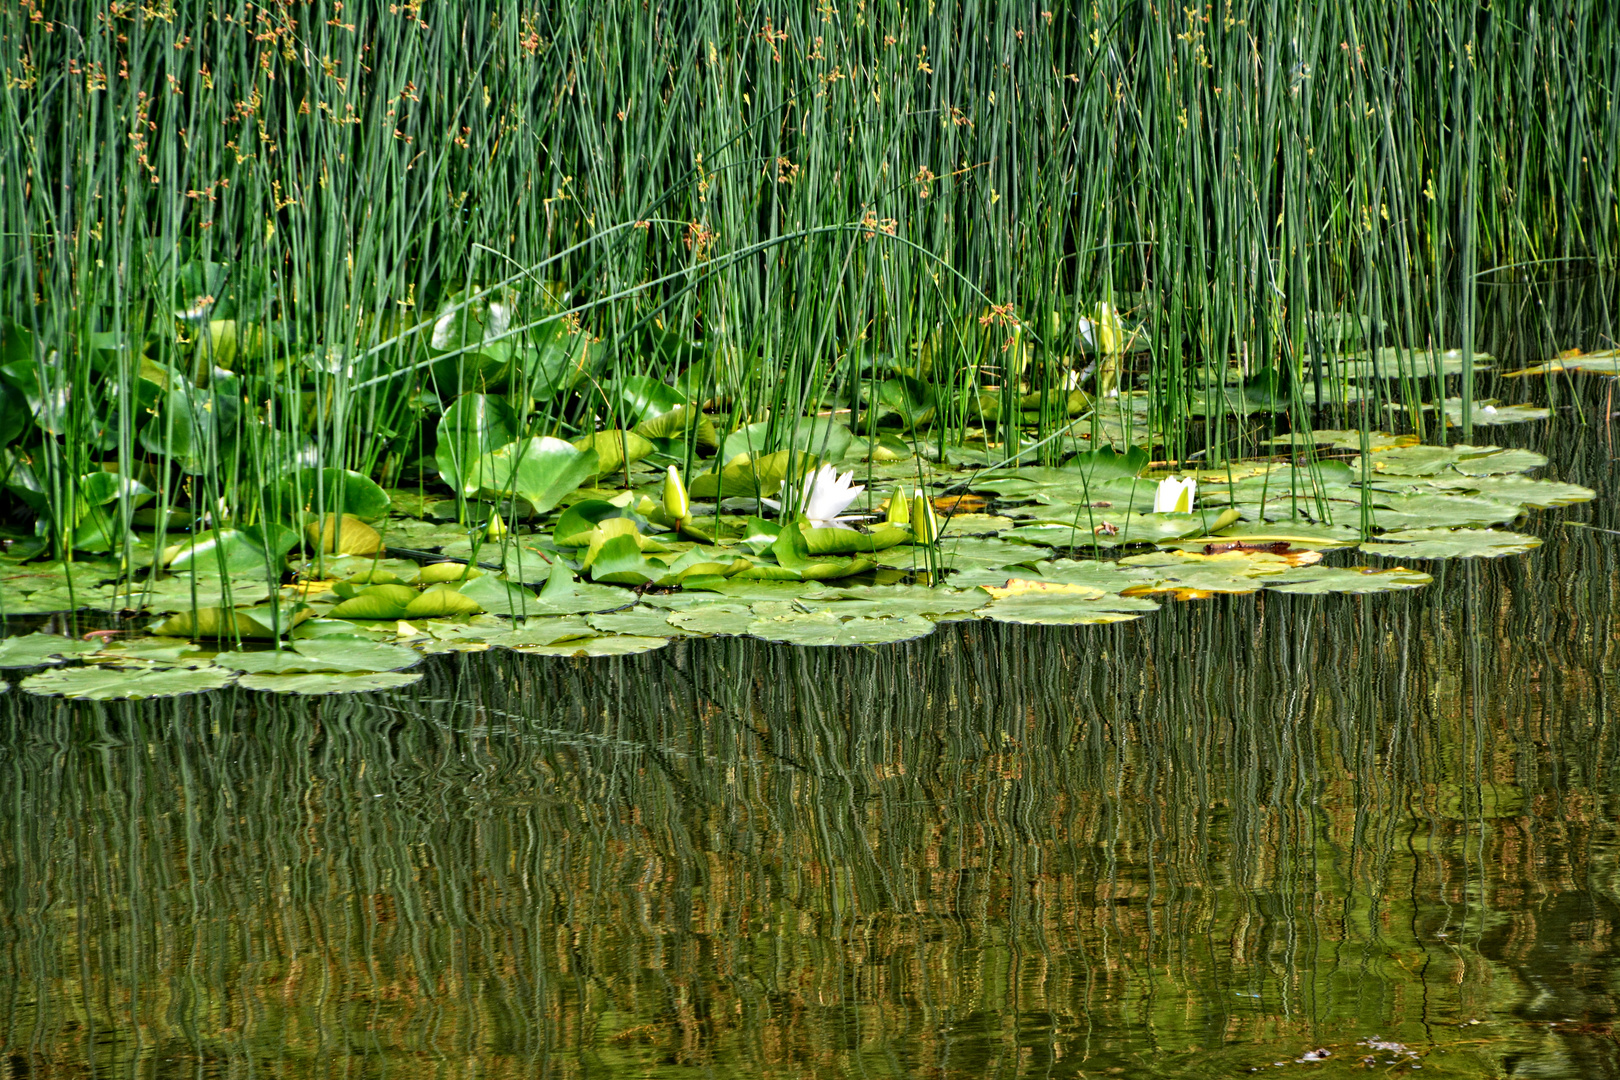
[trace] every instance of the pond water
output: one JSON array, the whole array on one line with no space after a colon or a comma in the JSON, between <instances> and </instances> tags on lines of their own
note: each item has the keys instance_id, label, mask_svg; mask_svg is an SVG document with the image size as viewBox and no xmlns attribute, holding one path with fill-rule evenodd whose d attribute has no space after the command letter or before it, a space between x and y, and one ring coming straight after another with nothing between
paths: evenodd
<instances>
[{"instance_id":1,"label":"pond water","mask_svg":"<svg viewBox=\"0 0 1620 1080\"><path fill-rule=\"evenodd\" d=\"M1086 1076L1365 1075L1365 1070L1443 1076L1620 1076L1616 728L1618 537L1564 521L1618 530L1613 430L1589 402L1547 424L1488 433L1550 452L1549 476L1597 488L1598 502L1533 518L1546 545L1526 556L1429 564L1431 587L1368 597L1263 595L1173 604L1135 624L1048 629L960 623L917 642L873 648L798 649L735 638L679 642L648 656L574 661L495 652L433 658L427 679L396 695L297 700L236 690L161 702L92 704L0 694L0 1076Z\"/></svg>"}]
</instances>

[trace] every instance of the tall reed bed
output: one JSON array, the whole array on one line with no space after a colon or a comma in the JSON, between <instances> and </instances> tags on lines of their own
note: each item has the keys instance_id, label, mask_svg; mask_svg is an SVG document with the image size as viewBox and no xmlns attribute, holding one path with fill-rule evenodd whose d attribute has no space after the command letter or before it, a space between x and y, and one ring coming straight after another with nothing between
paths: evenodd
<instances>
[{"instance_id":1,"label":"tall reed bed","mask_svg":"<svg viewBox=\"0 0 1620 1080\"><path fill-rule=\"evenodd\" d=\"M1345 348L1473 346L1477 283L1613 264L1620 245L1620 27L1603 0L1554 3L1231 2L1193 7L1110 0L1081 5L823 0L822 4L417 2L5 0L0 38L0 264L4 269L0 426L8 498L60 548L126 545L134 484L154 492L157 523L174 506L248 528L287 515L308 468L342 467L394 484L431 458L438 419L463 390L488 389L507 400L522 430L571 436L618 424L628 398L610 389L631 374L677 382L727 424L857 403L893 373L934 412L927 428L899 402L907 437L942 447L1014 414L1037 394L1038 434L1067 421L1066 392L1113 376L1084 351L1080 320L1108 301L1145 332L1141 375L1171 458L1188 450L1198 386L1236 369L1300 414L1334 396L1334 360ZM1195 437L1218 450L1235 446L1230 417L1214 412ZM1427 368L1401 362L1393 394L1411 401ZM1382 397L1353 409L1363 425L1383 424ZM86 506L113 508L113 527L87 524Z\"/></svg>"}]
</instances>

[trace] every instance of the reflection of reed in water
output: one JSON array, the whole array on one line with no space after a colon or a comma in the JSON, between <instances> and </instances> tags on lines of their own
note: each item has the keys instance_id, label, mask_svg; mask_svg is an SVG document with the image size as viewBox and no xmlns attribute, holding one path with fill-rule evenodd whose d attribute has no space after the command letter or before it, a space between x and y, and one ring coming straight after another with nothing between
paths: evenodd
<instances>
[{"instance_id":1,"label":"reflection of reed in water","mask_svg":"<svg viewBox=\"0 0 1620 1080\"><path fill-rule=\"evenodd\" d=\"M1611 809L1614 548L1589 531L1562 530L1530 561L1447 565L1425 592L1363 599L1271 596L1173 605L1140 623L1059 631L967 625L884 650L788 649L729 639L676 644L647 658L573 663L494 653L442 661L415 692L380 701L293 701L235 693L149 705L76 706L6 697L1 758L11 808L0 935L12 988L0 998L0 1032L39 1063L206 1060L320 1072L351 1053L410 1069L528 1075L543 1055L564 1071L705 1066L763 1076L858 1069L958 1074L1130 1067L1151 1051L1172 1069L1222 1069L1376 1034L1440 1054L1552 1053L1514 1020L1584 1017L1602 1026L1615 906ZM1592 1055L1613 1044L1575 1035L1557 1052Z\"/></svg>"}]
</instances>

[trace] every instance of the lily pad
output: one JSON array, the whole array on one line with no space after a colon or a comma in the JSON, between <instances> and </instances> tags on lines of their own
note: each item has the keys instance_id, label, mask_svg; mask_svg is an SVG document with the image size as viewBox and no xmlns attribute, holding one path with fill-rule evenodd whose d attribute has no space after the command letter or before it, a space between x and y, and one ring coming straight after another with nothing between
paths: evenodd
<instances>
[{"instance_id":1,"label":"lily pad","mask_svg":"<svg viewBox=\"0 0 1620 1080\"><path fill-rule=\"evenodd\" d=\"M981 608L990 602L990 595L979 589L960 589L914 585L890 585L886 586L859 586L834 589L830 594L839 600L834 610L843 613L867 615L884 614L892 616L911 615L938 617L962 614Z\"/></svg>"},{"instance_id":2,"label":"lily pad","mask_svg":"<svg viewBox=\"0 0 1620 1080\"><path fill-rule=\"evenodd\" d=\"M438 618L474 614L482 610L480 603L472 597L464 594L451 584L441 584L430 587L407 605L403 618L409 619Z\"/></svg>"},{"instance_id":3,"label":"lily pad","mask_svg":"<svg viewBox=\"0 0 1620 1080\"><path fill-rule=\"evenodd\" d=\"M96 652L102 648L98 643L37 632L25 636L0 639L0 669L25 668L59 664L69 657Z\"/></svg>"},{"instance_id":4,"label":"lily pad","mask_svg":"<svg viewBox=\"0 0 1620 1080\"><path fill-rule=\"evenodd\" d=\"M983 617L999 622L1032 625L1077 625L1113 623L1132 620L1159 609L1159 605L1151 600L1130 598L1076 586L1077 591L1047 590L1014 593L997 599L982 610Z\"/></svg>"},{"instance_id":5,"label":"lily pad","mask_svg":"<svg viewBox=\"0 0 1620 1080\"><path fill-rule=\"evenodd\" d=\"M913 615L890 618L878 618L862 616L846 617L830 611L788 613L755 619L749 624L748 633L761 639L803 646L843 646L884 644L920 638L933 632L935 627L932 621Z\"/></svg>"},{"instance_id":6,"label":"lily pad","mask_svg":"<svg viewBox=\"0 0 1620 1080\"><path fill-rule=\"evenodd\" d=\"M1267 588L1272 591L1295 594L1321 595L1339 593L1360 594L1420 588L1433 582L1430 575L1404 568L1395 568L1380 570L1368 567L1332 567L1316 565L1289 572L1283 582L1267 581Z\"/></svg>"},{"instance_id":7,"label":"lily pad","mask_svg":"<svg viewBox=\"0 0 1620 1080\"><path fill-rule=\"evenodd\" d=\"M82 700L131 700L171 697L216 690L230 684L235 678L235 672L215 666L169 668L132 671L97 666L44 671L22 680L18 686L28 693L43 696L60 696Z\"/></svg>"},{"instance_id":8,"label":"lily pad","mask_svg":"<svg viewBox=\"0 0 1620 1080\"><path fill-rule=\"evenodd\" d=\"M309 695L328 695L395 690L414 684L424 677L420 674L409 674L393 672L371 673L249 674L242 676L238 681L238 686L250 690L286 694Z\"/></svg>"},{"instance_id":9,"label":"lily pad","mask_svg":"<svg viewBox=\"0 0 1620 1080\"><path fill-rule=\"evenodd\" d=\"M633 655L653 651L669 644L669 638L625 635L614 635L579 639L547 646L517 646L517 651L532 655L569 657L580 658Z\"/></svg>"},{"instance_id":10,"label":"lily pad","mask_svg":"<svg viewBox=\"0 0 1620 1080\"><path fill-rule=\"evenodd\" d=\"M1450 446L1415 445L1376 450L1368 454L1373 474L1393 476L1432 476L1455 473L1473 476L1500 475L1523 472L1547 464L1547 457L1538 453L1520 449L1504 449L1492 446L1480 447L1459 444ZM1352 472L1360 472L1363 464L1359 456L1349 464Z\"/></svg>"},{"instance_id":11,"label":"lily pad","mask_svg":"<svg viewBox=\"0 0 1620 1080\"><path fill-rule=\"evenodd\" d=\"M1536 509L1549 509L1594 500L1597 494L1592 489L1573 484L1516 475L1499 476L1435 478L1420 486L1403 489L1406 493L1469 491L1483 497Z\"/></svg>"},{"instance_id":12,"label":"lily pad","mask_svg":"<svg viewBox=\"0 0 1620 1080\"><path fill-rule=\"evenodd\" d=\"M639 605L626 611L592 614L585 619L589 625L604 634L652 637L683 637L688 635L688 631L671 623L669 610Z\"/></svg>"},{"instance_id":13,"label":"lily pad","mask_svg":"<svg viewBox=\"0 0 1620 1080\"><path fill-rule=\"evenodd\" d=\"M534 514L546 513L600 468L597 450L587 448L582 449L563 440L547 437L531 437L510 443L480 457L472 470L471 480L482 490L502 495L515 495L525 500Z\"/></svg>"},{"instance_id":14,"label":"lily pad","mask_svg":"<svg viewBox=\"0 0 1620 1080\"><path fill-rule=\"evenodd\" d=\"M333 672L381 672L410 668L421 662L422 655L409 648L354 639L329 637L295 642L291 650L238 651L217 654L215 664L248 673Z\"/></svg>"},{"instance_id":15,"label":"lily pad","mask_svg":"<svg viewBox=\"0 0 1620 1080\"><path fill-rule=\"evenodd\" d=\"M327 614L332 618L360 620L393 620L404 618L409 605L419 595L416 589L400 584L383 584L368 587L332 608Z\"/></svg>"},{"instance_id":16,"label":"lily pad","mask_svg":"<svg viewBox=\"0 0 1620 1080\"><path fill-rule=\"evenodd\" d=\"M1433 559L1468 557L1498 557L1523 553L1541 545L1542 541L1534 536L1491 529L1417 529L1385 534L1378 541L1361 544L1362 551L1400 558Z\"/></svg>"},{"instance_id":17,"label":"lily pad","mask_svg":"<svg viewBox=\"0 0 1620 1080\"><path fill-rule=\"evenodd\" d=\"M1180 600L1197 599L1219 594L1245 594L1257 591L1267 583L1267 579L1280 577L1293 568L1313 564L1321 559L1321 554L1311 551L1283 554L1265 552L1233 551L1210 554L1193 553L1171 550L1136 556L1121 560L1122 564L1149 570L1153 576L1153 581L1131 586L1122 592L1127 596L1169 594Z\"/></svg>"},{"instance_id":18,"label":"lily pad","mask_svg":"<svg viewBox=\"0 0 1620 1080\"><path fill-rule=\"evenodd\" d=\"M271 604L250 608L233 608L211 607L181 612L153 627L151 632L159 636L182 637L190 639L236 637L253 640L269 640L275 638L277 625L284 634L314 614L306 608L283 608L278 616Z\"/></svg>"},{"instance_id":19,"label":"lily pad","mask_svg":"<svg viewBox=\"0 0 1620 1080\"><path fill-rule=\"evenodd\" d=\"M667 614L667 621L673 626L692 633L725 636L740 636L746 634L755 617L752 608L745 604L712 601L700 606Z\"/></svg>"}]
</instances>

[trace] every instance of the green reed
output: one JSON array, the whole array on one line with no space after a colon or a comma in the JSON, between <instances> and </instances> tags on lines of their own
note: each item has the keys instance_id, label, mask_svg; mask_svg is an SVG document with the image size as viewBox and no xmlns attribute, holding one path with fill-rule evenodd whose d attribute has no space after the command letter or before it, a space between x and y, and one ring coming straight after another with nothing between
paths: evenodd
<instances>
[{"instance_id":1,"label":"green reed","mask_svg":"<svg viewBox=\"0 0 1620 1080\"><path fill-rule=\"evenodd\" d=\"M1199 403L1234 376L1240 392L1271 396L1295 426L1319 406L1345 406L1364 429L1385 426L1389 402L1412 406L1444 389L1430 350L1475 343L1477 282L1529 280L1549 267L1612 268L1620 242L1614 178L1620 175L1620 29L1599 0L1570 3L1553 16L1534 5L1261 1L1163 9L1115 0L1070 9L943 1L925 16L903 3L567 5L179 1L145 6L98 0L50 11L32 0L6 0L0 37L0 261L8 278L0 385L5 481L18 516L41 519L56 546L129 546L130 480L153 490L158 521L178 506L223 525L262 526L304 499L304 467L348 467L393 485L432 455L436 419L465 390L503 394L529 432L574 435L621 423L621 400L601 388L629 374L681 381L725 423L785 417L867 401L896 372L916 378L936 407L932 427L903 434L938 449L981 433L1016 454L1011 421L1035 394L1035 437L1060 429L1071 377L1097 360L1079 342L1078 320L1109 299L1148 335L1121 384L1146 386L1169 459L1206 446L1217 463L1271 432ZM1346 350L1399 346L1387 389L1345 404L1333 371ZM566 387L490 342L504 325L528 358L564 340L590 376Z\"/></svg>"}]
</instances>

